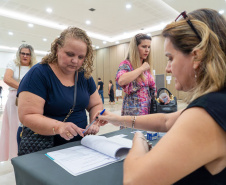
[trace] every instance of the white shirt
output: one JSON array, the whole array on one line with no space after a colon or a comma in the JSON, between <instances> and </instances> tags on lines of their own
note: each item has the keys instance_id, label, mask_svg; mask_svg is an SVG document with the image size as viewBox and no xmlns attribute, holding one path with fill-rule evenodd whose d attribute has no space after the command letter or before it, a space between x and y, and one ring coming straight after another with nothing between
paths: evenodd
<instances>
[{"instance_id":1,"label":"white shirt","mask_svg":"<svg viewBox=\"0 0 226 185\"><path fill-rule=\"evenodd\" d=\"M15 62L14 61L10 61L7 65L6 68L9 69L13 70L14 74L13 73L13 78L17 81L21 81L21 80L28 71L29 71L30 67L31 66L20 66L20 78L19 75L19 66L16 66ZM9 86L9 90L18 90L14 88Z\"/></svg>"}]
</instances>

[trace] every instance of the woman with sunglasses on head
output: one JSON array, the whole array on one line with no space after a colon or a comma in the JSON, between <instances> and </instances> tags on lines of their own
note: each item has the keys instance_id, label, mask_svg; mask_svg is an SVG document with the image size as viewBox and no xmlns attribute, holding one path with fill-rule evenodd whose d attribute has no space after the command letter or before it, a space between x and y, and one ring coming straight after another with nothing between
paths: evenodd
<instances>
[{"instance_id":1,"label":"woman with sunglasses on head","mask_svg":"<svg viewBox=\"0 0 226 185\"><path fill-rule=\"evenodd\" d=\"M116 75L116 81L123 89L126 94L125 95L123 101L122 110L121 115L144 115L149 114L150 110L151 97L150 96L152 90L155 94L156 88L154 78L152 74L152 67L150 49L151 51L151 37L146 34L136 34L132 39L130 43L129 48L126 59L120 63L119 68Z\"/></svg>"},{"instance_id":2,"label":"woman with sunglasses on head","mask_svg":"<svg viewBox=\"0 0 226 185\"><path fill-rule=\"evenodd\" d=\"M124 162L124 185L139 184L168 185L172 184L179 185L226 185L226 113L225 115L226 104L226 21L217 11L209 9L199 9L188 14L182 13L182 18L166 26L163 31L165 42L164 46L165 54L168 58L168 62L166 68L166 73L171 73L175 78L175 89L182 91L189 92L189 96L187 100L189 104L183 111L167 114L155 114L142 116L132 119L128 116L120 117L106 111L103 116L99 116L99 124L105 124L108 122L118 125L123 125L140 129L161 132L167 132L150 152L144 136L140 131L136 133L133 140L133 146Z\"/></svg>"},{"instance_id":3,"label":"woman with sunglasses on head","mask_svg":"<svg viewBox=\"0 0 226 185\"><path fill-rule=\"evenodd\" d=\"M4 76L4 81L9 87L9 92L3 115L2 126L0 140L0 161L5 161L9 160L14 157L16 157L18 152L17 139L17 132L20 122L18 116L18 109L16 105L16 95L19 84L21 80L24 76L35 63L36 65L36 58L33 47L30 45L26 44L22 44L18 49L16 55L16 59L12 61L11 61L7 64L6 69Z\"/></svg>"}]
</instances>

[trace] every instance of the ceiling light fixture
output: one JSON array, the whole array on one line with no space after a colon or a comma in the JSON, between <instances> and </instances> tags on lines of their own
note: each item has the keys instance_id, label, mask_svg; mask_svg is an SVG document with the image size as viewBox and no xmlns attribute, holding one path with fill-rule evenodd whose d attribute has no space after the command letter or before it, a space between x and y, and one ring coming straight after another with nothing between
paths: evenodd
<instances>
[{"instance_id":1,"label":"ceiling light fixture","mask_svg":"<svg viewBox=\"0 0 226 185\"><path fill-rule=\"evenodd\" d=\"M99 46L96 46L96 49L99 49Z\"/></svg>"},{"instance_id":2,"label":"ceiling light fixture","mask_svg":"<svg viewBox=\"0 0 226 185\"><path fill-rule=\"evenodd\" d=\"M42 38L44 39L42 40L46 42L48 40L46 38Z\"/></svg>"},{"instance_id":3,"label":"ceiling light fixture","mask_svg":"<svg viewBox=\"0 0 226 185\"><path fill-rule=\"evenodd\" d=\"M46 11L46 12L51 13L52 13L52 9L51 8L47 8Z\"/></svg>"},{"instance_id":4,"label":"ceiling light fixture","mask_svg":"<svg viewBox=\"0 0 226 185\"><path fill-rule=\"evenodd\" d=\"M130 9L132 7L131 4L127 4L126 7L126 9Z\"/></svg>"},{"instance_id":5,"label":"ceiling light fixture","mask_svg":"<svg viewBox=\"0 0 226 185\"><path fill-rule=\"evenodd\" d=\"M119 44L119 41L116 41L115 44Z\"/></svg>"},{"instance_id":6,"label":"ceiling light fixture","mask_svg":"<svg viewBox=\"0 0 226 185\"><path fill-rule=\"evenodd\" d=\"M103 40L103 44L106 44L108 42L104 41Z\"/></svg>"},{"instance_id":7,"label":"ceiling light fixture","mask_svg":"<svg viewBox=\"0 0 226 185\"><path fill-rule=\"evenodd\" d=\"M91 21L90 20L86 20L86 24L89 25L91 24Z\"/></svg>"},{"instance_id":8,"label":"ceiling light fixture","mask_svg":"<svg viewBox=\"0 0 226 185\"><path fill-rule=\"evenodd\" d=\"M7 9L0 8L0 15L3 16L14 19L18 20L32 23L38 25L44 26L50 28L61 30L61 31L67 28L69 26L67 25L63 25L58 23L35 17L31 16L27 16L27 13L26 15L18 12L6 10ZM141 30L135 30L137 31L130 32L126 34L117 35L113 37L111 37L104 35L99 34L87 31L86 33L87 33L89 37L97 39L102 40L109 42L113 42L122 40L130 38L137 34L141 32ZM145 33L153 32L162 30L164 26L162 25L156 25L158 26L154 26L147 28L145 28ZM163 24L166 25L166 23Z\"/></svg>"},{"instance_id":9,"label":"ceiling light fixture","mask_svg":"<svg viewBox=\"0 0 226 185\"><path fill-rule=\"evenodd\" d=\"M219 14L224 14L224 10L219 10Z\"/></svg>"},{"instance_id":10,"label":"ceiling light fixture","mask_svg":"<svg viewBox=\"0 0 226 185\"><path fill-rule=\"evenodd\" d=\"M57 23L46 20L31 16L30 15L28 16L25 14L24 14L17 12L12 11L0 8L0 15L10 18L23 21L28 22L35 24L40 25L51 28L62 30L66 29L69 26L64 25L60 25Z\"/></svg>"},{"instance_id":11,"label":"ceiling light fixture","mask_svg":"<svg viewBox=\"0 0 226 185\"><path fill-rule=\"evenodd\" d=\"M34 26L31 22L30 24L29 22L28 27L33 27Z\"/></svg>"},{"instance_id":12,"label":"ceiling light fixture","mask_svg":"<svg viewBox=\"0 0 226 185\"><path fill-rule=\"evenodd\" d=\"M13 32L8 32L8 35L13 35Z\"/></svg>"},{"instance_id":13,"label":"ceiling light fixture","mask_svg":"<svg viewBox=\"0 0 226 185\"><path fill-rule=\"evenodd\" d=\"M95 9L93 8L88 9L91 11L95 11Z\"/></svg>"}]
</instances>

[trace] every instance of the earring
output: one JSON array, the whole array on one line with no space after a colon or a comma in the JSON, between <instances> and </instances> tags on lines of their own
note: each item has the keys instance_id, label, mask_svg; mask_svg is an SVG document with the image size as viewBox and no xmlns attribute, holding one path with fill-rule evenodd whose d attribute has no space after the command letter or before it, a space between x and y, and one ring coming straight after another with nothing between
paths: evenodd
<instances>
[{"instance_id":1,"label":"earring","mask_svg":"<svg viewBox=\"0 0 226 185\"><path fill-rule=\"evenodd\" d=\"M197 75L195 70L195 79L197 79Z\"/></svg>"}]
</instances>

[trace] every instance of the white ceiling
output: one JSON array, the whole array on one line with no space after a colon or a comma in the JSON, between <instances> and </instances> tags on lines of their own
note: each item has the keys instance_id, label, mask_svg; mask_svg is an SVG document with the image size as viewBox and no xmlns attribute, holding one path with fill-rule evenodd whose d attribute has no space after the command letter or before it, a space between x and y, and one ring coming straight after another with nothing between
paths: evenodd
<instances>
[{"instance_id":1,"label":"white ceiling","mask_svg":"<svg viewBox=\"0 0 226 185\"><path fill-rule=\"evenodd\" d=\"M188 12L200 8L212 8L218 11L225 8L224 16L226 13L226 0L63 0L39 0L35 1L27 0L0 0L0 50L9 50L2 47L2 46L18 48L23 43L27 43L32 45L36 51L49 51L52 41L59 35L62 30L68 26L76 26L85 30L92 39L93 45L98 46L101 48L115 45L115 41L119 41L121 43L129 41L132 36L139 32L150 33L153 35L159 34L164 24L173 21L179 13L185 10ZM46 8L52 8L53 12L50 14L46 12ZM131 9L126 9L125 7L128 3L132 5ZM90 20L92 24L86 25L85 20ZM35 27L28 27L28 23L33 23ZM89 8L94 8L96 11L90 11ZM13 32L13 35L8 35L9 31ZM47 41L43 41L43 37L47 39ZM107 41L107 43L103 45L103 41Z\"/></svg>"}]
</instances>

